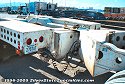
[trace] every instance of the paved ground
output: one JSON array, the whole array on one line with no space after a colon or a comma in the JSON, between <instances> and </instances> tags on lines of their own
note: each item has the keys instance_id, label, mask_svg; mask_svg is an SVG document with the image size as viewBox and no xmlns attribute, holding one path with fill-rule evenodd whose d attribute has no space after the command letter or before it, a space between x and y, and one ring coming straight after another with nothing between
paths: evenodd
<instances>
[{"instance_id":1,"label":"paved ground","mask_svg":"<svg viewBox=\"0 0 125 84\"><path fill-rule=\"evenodd\" d=\"M12 16L12 14L10 15L6 13L0 13L0 18L16 18L18 15L13 14Z\"/></svg>"},{"instance_id":2,"label":"paved ground","mask_svg":"<svg viewBox=\"0 0 125 84\"><path fill-rule=\"evenodd\" d=\"M49 67L48 66L49 64L38 59L37 58L30 55L26 55L28 56L24 56L18 57L20 56L14 56L10 58L10 59L4 62L1 62L0 65L0 84L2 84L1 80L2 81L16 81L12 83L15 84L33 84L39 81L41 81L41 84L43 84L42 80L43 81L44 79L44 83L46 81L50 81L49 79L63 80L66 79L64 80L70 79L74 80L78 79L86 81L86 82L80 82L78 83L77 81L77 84L86 84L86 83L89 84L89 83L94 84L103 84L109 77L113 75L113 73L109 73L98 76L94 78L91 76L87 70L84 72L78 74L74 77L72 78L69 76L63 73ZM16 15L0 14L0 18L7 18L9 17L14 18L18 15ZM69 83L72 84L76 84L75 82L69 82L65 81L64 83L63 81L61 82L60 81L56 82L57 84L60 83L65 84L63 83L67 84ZM0 52L4 52L1 50L0 48ZM8 84L8 82L7 82L3 84ZM88 80L90 82L87 82ZM10 80L13 79L15 80ZM50 83L51 84L52 84L52 82ZM54 84L55 84L55 82L53 83ZM93 81L94 79L94 83ZM24 82L26 83L23 83Z\"/></svg>"},{"instance_id":3,"label":"paved ground","mask_svg":"<svg viewBox=\"0 0 125 84\"><path fill-rule=\"evenodd\" d=\"M39 80L48 79L54 79L52 78L56 77L56 79L62 79L60 80L69 79L76 79L89 80L93 80L95 81L91 83L94 84L102 84L112 75L113 75L112 73L108 73L103 75L98 76L94 78L93 79L87 70L85 72L77 74L74 78L72 78L64 74L63 73L48 67L47 68L48 64L48 63L42 61L30 55L26 56L21 56L23 57L15 56L11 57L9 60L4 62L0 63L0 73L1 77L3 77L5 79L14 79L19 80L24 79L24 80L28 79L28 81L31 81L31 79L35 80L35 79ZM71 82L68 83L72 84L76 84L77 83ZM18 82L14 82L14 84L18 84ZM29 82L31 83L33 84L33 82ZM80 83L78 84L82 84L84 83ZM27 84L27 83L28 82L24 83ZM90 83L89 81L88 83ZM50 77L51 76L53 77Z\"/></svg>"}]
</instances>

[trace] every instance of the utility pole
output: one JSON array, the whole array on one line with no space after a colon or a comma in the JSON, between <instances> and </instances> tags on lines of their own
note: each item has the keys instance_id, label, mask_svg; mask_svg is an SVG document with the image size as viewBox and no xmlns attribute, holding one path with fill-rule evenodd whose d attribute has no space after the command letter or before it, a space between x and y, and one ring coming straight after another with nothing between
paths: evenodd
<instances>
[{"instance_id":1,"label":"utility pole","mask_svg":"<svg viewBox=\"0 0 125 84\"><path fill-rule=\"evenodd\" d=\"M65 11L66 9L66 0L65 1Z\"/></svg>"},{"instance_id":2,"label":"utility pole","mask_svg":"<svg viewBox=\"0 0 125 84\"><path fill-rule=\"evenodd\" d=\"M29 16L30 14L30 0L29 0L28 10L29 12Z\"/></svg>"},{"instance_id":3,"label":"utility pole","mask_svg":"<svg viewBox=\"0 0 125 84\"><path fill-rule=\"evenodd\" d=\"M37 13L38 11L38 15L39 15L41 10L40 9L40 0L39 0L38 9Z\"/></svg>"},{"instance_id":4,"label":"utility pole","mask_svg":"<svg viewBox=\"0 0 125 84\"><path fill-rule=\"evenodd\" d=\"M52 4L53 4L53 0L52 0Z\"/></svg>"},{"instance_id":5,"label":"utility pole","mask_svg":"<svg viewBox=\"0 0 125 84\"><path fill-rule=\"evenodd\" d=\"M11 6L11 0L10 1L10 8Z\"/></svg>"},{"instance_id":6,"label":"utility pole","mask_svg":"<svg viewBox=\"0 0 125 84\"><path fill-rule=\"evenodd\" d=\"M10 6L9 11L11 12L12 7L11 0L10 1Z\"/></svg>"}]
</instances>

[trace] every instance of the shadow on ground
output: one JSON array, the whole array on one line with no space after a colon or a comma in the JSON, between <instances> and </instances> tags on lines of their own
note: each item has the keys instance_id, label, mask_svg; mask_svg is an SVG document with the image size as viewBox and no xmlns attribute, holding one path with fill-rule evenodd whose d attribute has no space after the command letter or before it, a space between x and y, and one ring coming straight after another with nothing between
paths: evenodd
<instances>
[{"instance_id":1,"label":"shadow on ground","mask_svg":"<svg viewBox=\"0 0 125 84\"><path fill-rule=\"evenodd\" d=\"M32 68L43 70L54 76L55 76L60 79L91 79L89 80L94 79L94 82L90 84L103 84L104 84L105 81L112 75L114 74L110 73L109 73L95 77L96 78L92 78L92 77L87 70L83 73L80 73L73 78L70 77L64 74L63 73L56 70L52 69L46 66L48 66L48 63L46 63L30 55L26 55L28 56L24 56L18 57L20 56L14 56L12 57L8 60L4 62L0 63L0 75L5 79L29 79L27 80L34 79L48 79L48 78L40 73L35 71L28 67L34 67ZM16 82L15 82L12 84L20 84ZM31 83L30 81L29 84L34 84L33 82ZM77 84L75 83L71 82L73 83L69 83L72 84ZM82 83L76 83L79 84L84 84ZM89 84L91 83L89 82L88 84ZM24 83L27 84L29 83ZM41 84L43 84L42 82ZM51 82L50 84L52 84Z\"/></svg>"}]
</instances>

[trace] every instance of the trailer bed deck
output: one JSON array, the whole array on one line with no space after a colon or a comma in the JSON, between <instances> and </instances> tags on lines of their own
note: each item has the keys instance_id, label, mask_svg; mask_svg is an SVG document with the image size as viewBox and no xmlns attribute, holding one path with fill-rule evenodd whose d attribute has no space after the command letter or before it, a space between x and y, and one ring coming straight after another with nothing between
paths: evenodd
<instances>
[{"instance_id":1,"label":"trailer bed deck","mask_svg":"<svg viewBox=\"0 0 125 84\"><path fill-rule=\"evenodd\" d=\"M41 26L29 23L19 21L15 20L11 20L7 21L0 21L0 26L4 26L5 27L16 31L24 33L22 32L31 32L36 31L45 30L49 28L50 27Z\"/></svg>"}]
</instances>

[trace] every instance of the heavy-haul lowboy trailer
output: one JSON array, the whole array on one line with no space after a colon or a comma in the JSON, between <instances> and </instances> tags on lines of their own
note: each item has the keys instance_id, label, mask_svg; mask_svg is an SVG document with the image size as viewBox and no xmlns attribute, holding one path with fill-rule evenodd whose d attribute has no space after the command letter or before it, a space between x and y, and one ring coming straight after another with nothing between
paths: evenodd
<instances>
[{"instance_id":1,"label":"heavy-haul lowboy trailer","mask_svg":"<svg viewBox=\"0 0 125 84\"><path fill-rule=\"evenodd\" d=\"M52 56L51 58L55 61L66 58L70 56L71 56L72 59L72 55L75 56L80 56L77 54L80 54L79 50L80 46L79 37L79 31L77 31L76 32L77 28L82 28L82 29L86 30L88 29L82 26L78 26L75 30L75 31L74 31L67 29L63 28L65 27L65 23L60 21L60 24L59 24L57 20L57 23L48 23L50 25L46 27L46 22L49 22L47 17L47 21L46 20L46 18L42 18L45 20L43 20L45 24L43 25L37 25L35 24L18 21L16 20L8 19L1 21L0 22L0 39L5 42L13 46L14 47L11 47L16 49L16 53L19 54L23 53L24 54L28 54L39 51L40 53L41 54L46 56L47 55ZM66 26L71 28L73 27L77 24L75 23L71 23ZM66 68L63 70L65 71L67 67L66 65ZM61 27L59 26L58 25L61 25ZM67 66L67 62L66 64ZM64 24L61 24L62 23ZM83 24L84 26L84 23ZM48 51L50 52L47 52Z\"/></svg>"},{"instance_id":2,"label":"heavy-haul lowboy trailer","mask_svg":"<svg viewBox=\"0 0 125 84\"><path fill-rule=\"evenodd\" d=\"M77 31L78 29L87 30L97 30L101 29L101 24L99 23L84 21L72 19L64 18L54 18L46 16L42 16L38 17L33 17L29 19L28 20L29 23L39 24L39 25L48 27L54 30L53 33L54 31L54 43L53 43L54 45L53 50L50 51L54 51L54 55L55 53L57 60L58 58L62 58L66 57L66 55L70 49L74 42L78 41L79 39L79 31ZM59 27L60 29L58 29ZM61 31L59 30L61 29ZM81 53L80 51L79 53Z\"/></svg>"},{"instance_id":3,"label":"heavy-haul lowboy trailer","mask_svg":"<svg viewBox=\"0 0 125 84\"><path fill-rule=\"evenodd\" d=\"M52 44L49 46L51 46L50 51L53 52L54 52L54 55L55 53L57 59L59 58L63 58L65 57L67 53L70 49L72 45L75 41L79 40L79 31L71 31L73 30L82 29L87 30L91 29L95 30L99 30L101 28L101 24L99 23L90 22L77 20L65 18L54 18L46 16L43 16L37 17L36 16L31 18L29 17L31 19L26 18L28 19L28 23L32 23L43 26L43 27L48 28L53 30L53 35Z\"/></svg>"},{"instance_id":4,"label":"heavy-haul lowboy trailer","mask_svg":"<svg viewBox=\"0 0 125 84\"><path fill-rule=\"evenodd\" d=\"M5 21L0 21L0 39L10 44L14 47L19 50L25 54L28 54L38 51L39 48L49 47L49 45L51 42L53 34L51 30L49 29L38 25L27 23L14 20L7 20Z\"/></svg>"},{"instance_id":5,"label":"heavy-haul lowboy trailer","mask_svg":"<svg viewBox=\"0 0 125 84\"><path fill-rule=\"evenodd\" d=\"M78 28L74 29L76 30L74 34L77 33L79 34L80 31L81 50L82 52L79 53L81 57L81 60L84 60L85 65L90 73L93 77L106 73L112 71L117 71L124 70L125 60L125 40L125 32L123 31L105 30L97 30L100 29L100 25L96 23L90 23L89 22L85 24L83 20L83 24L79 24L82 22L78 20L64 19L60 20L62 19L45 18L47 17L43 18L42 17L40 18L34 18L29 21L29 22L34 23L33 20L41 25L50 26L56 26L54 25L61 26L62 28L66 27L70 29L70 28L72 29L74 25L87 25L89 24L89 26L78 26L82 28L81 29L85 27L87 29L91 29L89 30L90 31L80 30ZM68 38L70 35L69 33L67 34L67 39L65 40L61 39L65 35L66 35L66 32L64 32L62 33L59 31L54 33L58 33L55 37L58 38L58 35L59 33L60 37L60 40L56 39L54 43L56 44L55 49L56 47L55 52L56 52L60 53L57 58L62 55L67 53L67 49L65 51L65 48L60 46L66 43L68 45L70 44L70 40L72 45L73 43L74 42L69 39ZM61 50L63 51L63 54L61 54ZM76 35L75 35L78 38L80 37ZM75 40L79 40L80 39L76 39L75 37ZM43 22L45 21L46 23ZM55 23L57 24L52 24ZM64 33L64 35L62 34ZM69 47L65 47L67 48ZM60 52L58 52L59 50ZM63 55L62 57L64 57ZM36 19L38 20L35 20ZM63 24L65 25L62 25ZM93 29L95 30L92 30ZM77 31L79 32L76 32ZM58 49L57 47L58 46Z\"/></svg>"},{"instance_id":6,"label":"heavy-haul lowboy trailer","mask_svg":"<svg viewBox=\"0 0 125 84\"><path fill-rule=\"evenodd\" d=\"M25 54L28 54L39 51L40 54L45 54L49 56L52 56L52 60L56 61L59 59L64 62L64 59L68 60L66 64L68 63L69 64L69 59L72 59L72 56L76 56L75 57L79 56L80 60L82 61L84 60L85 65L92 76L96 76L111 71L117 71L122 70L124 69L125 61L125 44L125 32L121 31L105 30L97 30L101 27L99 23L95 23L87 22L85 23L90 26L82 26L85 25L84 20L83 22L78 20L64 19L59 19L44 17L40 17L42 18L37 18L39 22L42 25L31 24L34 23L32 18L30 21L31 23L24 22L8 19L4 21L0 21L0 39L5 42L11 45L19 51L20 51ZM68 66L64 67L64 71L66 71L67 67ZM67 56L71 58L67 59ZM36 19L35 17L34 22Z\"/></svg>"}]
</instances>

